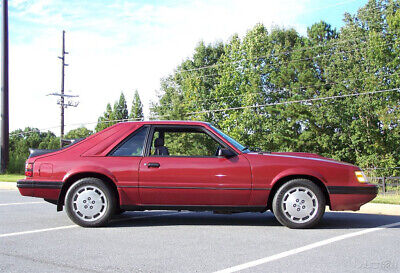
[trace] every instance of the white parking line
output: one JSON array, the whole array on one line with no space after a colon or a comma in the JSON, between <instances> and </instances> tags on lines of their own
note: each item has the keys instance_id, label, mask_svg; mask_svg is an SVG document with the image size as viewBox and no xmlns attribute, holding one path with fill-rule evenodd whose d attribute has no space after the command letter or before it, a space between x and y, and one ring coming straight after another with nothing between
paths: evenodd
<instances>
[{"instance_id":1,"label":"white parking line","mask_svg":"<svg viewBox=\"0 0 400 273\"><path fill-rule=\"evenodd\" d=\"M15 236L28 234L37 233L50 231L59 230L72 228L79 227L78 225L70 225L66 226L63 226L51 228L42 229L34 230L19 232L0 234L0 238L6 237L10 237ZM136 217L132 217L112 220L111 223L114 222L119 222L131 220L147 218L165 216L182 213L185 213L183 212L172 212L174 213L169 213L153 215L142 216Z\"/></svg>"},{"instance_id":2,"label":"white parking line","mask_svg":"<svg viewBox=\"0 0 400 273\"><path fill-rule=\"evenodd\" d=\"M41 229L28 231L20 232L10 233L2 234L1 233L0 238L7 237L22 235L28 234L37 233L43 232L56 230L67 229L71 228L78 227L77 225L71 225L67 226L62 226L53 228Z\"/></svg>"},{"instance_id":3,"label":"white parking line","mask_svg":"<svg viewBox=\"0 0 400 273\"><path fill-rule=\"evenodd\" d=\"M317 242L310 244L297 248L266 257L242 264L218 271L213 273L228 273L235 272L253 267L264 264L284 258L293 255L309 250L343 240L373 232L382 230L388 228L400 226L400 222L379 226L374 228L370 228L359 231L337 236Z\"/></svg>"},{"instance_id":4,"label":"white parking line","mask_svg":"<svg viewBox=\"0 0 400 273\"><path fill-rule=\"evenodd\" d=\"M47 202L39 201L35 201L37 202L27 202L11 203L5 203L1 204L0 202L0 206L4 206L17 205L33 204L43 204Z\"/></svg>"}]
</instances>

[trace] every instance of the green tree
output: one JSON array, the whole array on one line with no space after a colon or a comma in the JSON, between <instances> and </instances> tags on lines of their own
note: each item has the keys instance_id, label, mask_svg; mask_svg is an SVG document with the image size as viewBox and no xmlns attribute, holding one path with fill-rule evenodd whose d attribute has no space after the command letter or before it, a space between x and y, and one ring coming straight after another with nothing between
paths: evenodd
<instances>
[{"instance_id":1,"label":"green tree","mask_svg":"<svg viewBox=\"0 0 400 273\"><path fill-rule=\"evenodd\" d=\"M113 109L113 118L118 122L125 120L129 118L128 114L128 110L126 100L124 95L123 92L121 92L119 100L116 102L115 103Z\"/></svg>"},{"instance_id":2,"label":"green tree","mask_svg":"<svg viewBox=\"0 0 400 273\"><path fill-rule=\"evenodd\" d=\"M119 100L115 102L113 108L112 108L110 103L107 104L106 110L101 117L98 118L98 121L96 126L95 131L98 132L117 123L128 119L129 118L128 114L128 110L126 100L124 95L123 92L121 92Z\"/></svg>"},{"instance_id":3,"label":"green tree","mask_svg":"<svg viewBox=\"0 0 400 273\"><path fill-rule=\"evenodd\" d=\"M338 31L323 21L314 24L307 29L307 36L302 36L292 29L273 28L269 33L263 25L257 25L242 38L235 34L226 44L210 46L200 43L195 49L192 57L177 67L175 72L162 80L160 101L151 108L151 116L166 119L198 119L212 122L248 146L256 146L273 151L296 151L313 152L337 159L354 163L364 168L377 167L389 168L400 165L400 92L391 92L354 96L354 94L399 88L400 48L400 0L371 0L354 15L344 14L345 25ZM398 174L392 169L385 169L384 175ZM324 97L334 97L344 95L348 97L323 100Z\"/></svg>"},{"instance_id":4,"label":"green tree","mask_svg":"<svg viewBox=\"0 0 400 273\"><path fill-rule=\"evenodd\" d=\"M95 131L98 132L114 124L112 121L115 120L113 111L110 103L108 103L106 107L106 110L102 116L98 118L98 122L96 126Z\"/></svg>"},{"instance_id":5,"label":"green tree","mask_svg":"<svg viewBox=\"0 0 400 273\"><path fill-rule=\"evenodd\" d=\"M143 107L139 94L137 90L135 90L134 97L132 103L131 111L129 117L130 119L137 120L143 120L144 118L143 111Z\"/></svg>"},{"instance_id":6,"label":"green tree","mask_svg":"<svg viewBox=\"0 0 400 273\"><path fill-rule=\"evenodd\" d=\"M25 161L29 155L29 148L50 149L59 149L59 139L51 131L45 132L40 132L39 129L35 128L26 127L24 130L20 129L14 131L10 133L9 150L10 151L9 158L9 162L7 172L12 173L19 173L23 174L24 172Z\"/></svg>"},{"instance_id":7,"label":"green tree","mask_svg":"<svg viewBox=\"0 0 400 273\"><path fill-rule=\"evenodd\" d=\"M81 128L74 129L69 131L65 136L66 139L74 139L85 138L93 134L93 131L88 129L84 127L79 127Z\"/></svg>"},{"instance_id":8,"label":"green tree","mask_svg":"<svg viewBox=\"0 0 400 273\"><path fill-rule=\"evenodd\" d=\"M216 75L218 72L218 62L224 51L224 47L222 43L206 45L201 41L197 46L194 51L193 57L185 61L177 68L175 73L161 80L161 94L159 103L155 104L151 107L151 117L161 119L174 119L178 120L195 119L200 119L208 121L213 121L213 114L197 115L188 115L188 113L194 112L200 109L214 107L217 99L214 92L215 86L218 82L218 78ZM208 69L201 69L204 67L208 67Z\"/></svg>"}]
</instances>

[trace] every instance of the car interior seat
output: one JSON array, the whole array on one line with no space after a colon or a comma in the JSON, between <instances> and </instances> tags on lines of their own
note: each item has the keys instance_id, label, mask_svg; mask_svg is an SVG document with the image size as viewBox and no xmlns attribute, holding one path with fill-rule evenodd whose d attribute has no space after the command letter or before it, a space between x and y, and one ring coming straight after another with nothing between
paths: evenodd
<instances>
[{"instance_id":1,"label":"car interior seat","mask_svg":"<svg viewBox=\"0 0 400 273\"><path fill-rule=\"evenodd\" d=\"M156 138L154 144L155 150L154 155L169 155L169 153L168 148L164 146L164 139L160 138Z\"/></svg>"}]
</instances>

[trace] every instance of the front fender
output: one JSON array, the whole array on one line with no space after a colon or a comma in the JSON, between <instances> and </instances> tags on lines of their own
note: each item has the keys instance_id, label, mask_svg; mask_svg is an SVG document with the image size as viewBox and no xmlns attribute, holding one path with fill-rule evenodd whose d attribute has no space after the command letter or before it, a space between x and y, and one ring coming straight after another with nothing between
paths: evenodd
<instances>
[{"instance_id":1,"label":"front fender","mask_svg":"<svg viewBox=\"0 0 400 273\"><path fill-rule=\"evenodd\" d=\"M272 186L277 183L277 182L283 178L291 176L309 176L317 178L319 180L325 184L327 184L327 181L323 175L319 172L313 169L305 168L290 168L282 171L275 176L271 183L271 187Z\"/></svg>"}]
</instances>

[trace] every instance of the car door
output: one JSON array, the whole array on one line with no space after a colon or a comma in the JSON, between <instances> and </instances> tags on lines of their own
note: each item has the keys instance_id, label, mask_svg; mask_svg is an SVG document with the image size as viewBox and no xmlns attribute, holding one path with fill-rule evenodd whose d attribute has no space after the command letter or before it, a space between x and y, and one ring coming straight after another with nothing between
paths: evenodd
<instances>
[{"instance_id":1,"label":"car door","mask_svg":"<svg viewBox=\"0 0 400 273\"><path fill-rule=\"evenodd\" d=\"M98 157L102 161L100 165L104 165L114 176L117 181L118 181L117 186L119 192L121 204L128 205L137 204L139 199L138 180L139 169L140 163L143 158L143 154L145 146L145 141L147 137L150 126L142 126L134 131L109 152L109 154L105 157Z\"/></svg>"},{"instance_id":2,"label":"car door","mask_svg":"<svg viewBox=\"0 0 400 273\"><path fill-rule=\"evenodd\" d=\"M140 163L139 172L139 193L141 203L145 205L171 205L206 206L240 206L248 204L251 191L251 172L248 160L243 155L236 155L229 158L216 155L219 148L227 148L226 144L205 128L200 126L153 126L148 143L147 154ZM155 145L164 144L155 148Z\"/></svg>"}]
</instances>

